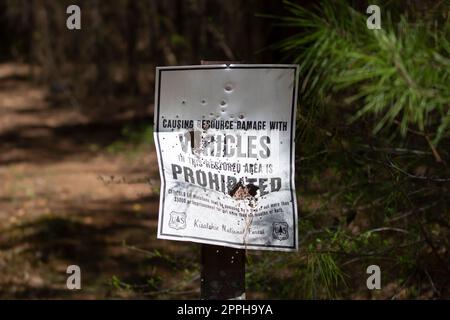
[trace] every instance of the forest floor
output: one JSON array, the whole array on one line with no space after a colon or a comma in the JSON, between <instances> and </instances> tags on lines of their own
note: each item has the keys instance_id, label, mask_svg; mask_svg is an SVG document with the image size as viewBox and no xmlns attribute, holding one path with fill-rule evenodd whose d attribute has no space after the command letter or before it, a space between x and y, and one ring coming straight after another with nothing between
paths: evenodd
<instances>
[{"instance_id":1,"label":"forest floor","mask_svg":"<svg viewBox=\"0 0 450 320\"><path fill-rule=\"evenodd\" d=\"M54 298L74 299L107 298L195 298L199 296L198 245L156 240L159 193L159 176L154 144L142 144L133 148L131 152L115 152L116 146L121 146L123 128L136 118L136 114L127 110L112 117L107 114L86 117L82 109L72 105L55 105L48 99L47 89L29 81L29 69L26 65L4 64L0 66L0 263L0 298L8 299L21 298L39 299ZM68 265L80 265L82 277L82 290L67 290L66 285ZM139 115L151 123L151 105L145 105Z\"/></svg>"}]
</instances>

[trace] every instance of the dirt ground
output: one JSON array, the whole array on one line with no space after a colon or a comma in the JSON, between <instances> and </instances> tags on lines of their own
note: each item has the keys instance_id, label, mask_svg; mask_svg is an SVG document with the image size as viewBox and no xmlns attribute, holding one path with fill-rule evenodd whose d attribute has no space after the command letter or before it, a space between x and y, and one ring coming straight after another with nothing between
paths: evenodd
<instances>
[{"instance_id":1,"label":"dirt ground","mask_svg":"<svg viewBox=\"0 0 450 320\"><path fill-rule=\"evenodd\" d=\"M159 178L154 145L141 145L131 156L124 153L110 153L107 147L121 138L121 129L137 115L128 109L112 120L107 114L87 118L84 111L73 104L52 106L45 89L29 81L30 69L26 65L6 64L0 66L0 298L75 298L195 298L199 296L198 245L156 240L159 193ZM80 266L82 275L82 290L73 291L66 289L66 268L72 264ZM144 110L151 110L151 106L144 106Z\"/></svg>"}]
</instances>

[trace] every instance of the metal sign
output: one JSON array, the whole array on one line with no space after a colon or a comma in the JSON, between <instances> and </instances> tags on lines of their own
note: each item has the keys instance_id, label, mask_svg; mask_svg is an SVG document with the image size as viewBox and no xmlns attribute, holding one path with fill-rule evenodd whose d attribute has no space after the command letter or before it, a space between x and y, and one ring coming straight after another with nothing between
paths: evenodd
<instances>
[{"instance_id":1,"label":"metal sign","mask_svg":"<svg viewBox=\"0 0 450 320\"><path fill-rule=\"evenodd\" d=\"M162 183L160 198L158 238L212 244L247 249L292 251L297 249L297 208L294 183L295 123L298 77L298 67L294 65L262 65L225 64L179 67L157 67L155 102L155 140Z\"/></svg>"}]
</instances>

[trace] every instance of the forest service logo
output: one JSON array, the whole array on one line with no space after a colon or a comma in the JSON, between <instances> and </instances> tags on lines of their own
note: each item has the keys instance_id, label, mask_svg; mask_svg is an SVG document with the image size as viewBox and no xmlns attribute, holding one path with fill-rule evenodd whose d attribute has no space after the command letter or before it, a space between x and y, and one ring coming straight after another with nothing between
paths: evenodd
<instances>
[{"instance_id":1,"label":"forest service logo","mask_svg":"<svg viewBox=\"0 0 450 320\"><path fill-rule=\"evenodd\" d=\"M186 213L182 212L178 212L172 211L170 214L169 227L173 229L179 230L187 228L186 227Z\"/></svg>"},{"instance_id":2,"label":"forest service logo","mask_svg":"<svg viewBox=\"0 0 450 320\"><path fill-rule=\"evenodd\" d=\"M273 225L273 238L279 240L286 240L289 238L288 229L288 224L285 222L274 222Z\"/></svg>"}]
</instances>

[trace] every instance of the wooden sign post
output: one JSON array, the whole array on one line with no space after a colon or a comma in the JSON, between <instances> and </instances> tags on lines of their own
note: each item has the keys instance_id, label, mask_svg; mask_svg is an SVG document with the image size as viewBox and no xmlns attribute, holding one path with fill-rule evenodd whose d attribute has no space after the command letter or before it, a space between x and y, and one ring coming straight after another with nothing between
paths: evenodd
<instances>
[{"instance_id":1,"label":"wooden sign post","mask_svg":"<svg viewBox=\"0 0 450 320\"><path fill-rule=\"evenodd\" d=\"M213 245L203 244L201 246L201 299L245 299L245 250Z\"/></svg>"},{"instance_id":2,"label":"wooden sign post","mask_svg":"<svg viewBox=\"0 0 450 320\"><path fill-rule=\"evenodd\" d=\"M203 244L201 246L201 299L245 299L245 264L246 254L245 250L213 245ZM238 63L239 62L221 61L206 61L202 60L201 65Z\"/></svg>"}]
</instances>

